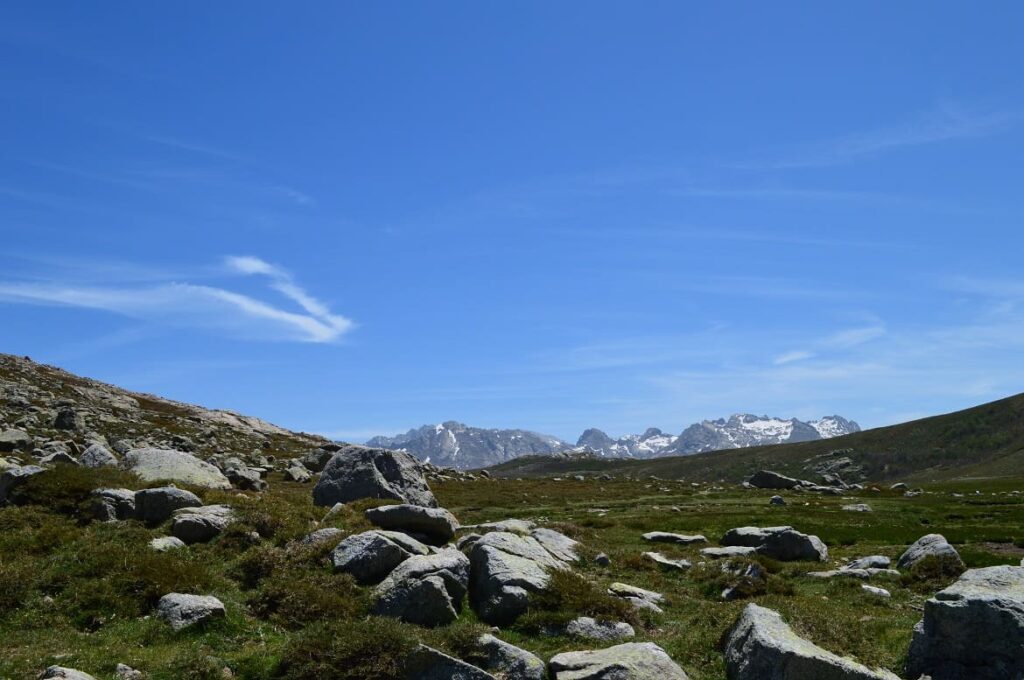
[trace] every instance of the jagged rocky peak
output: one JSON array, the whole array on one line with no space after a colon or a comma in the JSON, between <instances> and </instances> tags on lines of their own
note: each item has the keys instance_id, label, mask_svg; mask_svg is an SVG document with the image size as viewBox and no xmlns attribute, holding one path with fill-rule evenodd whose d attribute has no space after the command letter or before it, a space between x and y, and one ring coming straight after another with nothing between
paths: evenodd
<instances>
[{"instance_id":1,"label":"jagged rocky peak","mask_svg":"<svg viewBox=\"0 0 1024 680\"><path fill-rule=\"evenodd\" d=\"M734 414L727 419L707 420L692 425L683 432L677 440L659 455L676 455L745 447L818 440L860 431L860 427L854 422L838 416L829 416L816 421L806 422L793 418L786 419L748 414Z\"/></svg>"},{"instance_id":2,"label":"jagged rocky peak","mask_svg":"<svg viewBox=\"0 0 1024 680\"><path fill-rule=\"evenodd\" d=\"M589 428L583 432L577 441L577 447L586 447L596 451L602 450L613 445L615 441L600 429L594 428Z\"/></svg>"}]
</instances>

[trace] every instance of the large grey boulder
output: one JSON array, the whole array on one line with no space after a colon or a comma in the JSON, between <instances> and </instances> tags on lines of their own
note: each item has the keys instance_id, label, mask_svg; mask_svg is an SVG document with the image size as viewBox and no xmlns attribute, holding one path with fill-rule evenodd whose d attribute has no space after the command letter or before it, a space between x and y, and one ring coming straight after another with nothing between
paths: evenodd
<instances>
[{"instance_id":1,"label":"large grey boulder","mask_svg":"<svg viewBox=\"0 0 1024 680\"><path fill-rule=\"evenodd\" d=\"M51 666L46 669L38 676L40 680L96 680L93 676L75 669L58 666Z\"/></svg>"},{"instance_id":2,"label":"large grey boulder","mask_svg":"<svg viewBox=\"0 0 1024 680\"><path fill-rule=\"evenodd\" d=\"M437 650L421 644L408 658L405 665L405 680L497 680L494 676L481 669L447 655Z\"/></svg>"},{"instance_id":3,"label":"large grey boulder","mask_svg":"<svg viewBox=\"0 0 1024 680\"><path fill-rule=\"evenodd\" d=\"M780 561L819 561L823 562L828 560L828 550L824 543L816 536L804 534L793 529L769 534L761 545L757 547L757 552Z\"/></svg>"},{"instance_id":4,"label":"large grey boulder","mask_svg":"<svg viewBox=\"0 0 1024 680\"><path fill-rule=\"evenodd\" d=\"M0 452L11 452L17 450L28 450L32 448L34 441L30 435L22 430L16 429L8 429L0 433Z\"/></svg>"},{"instance_id":5,"label":"large grey boulder","mask_svg":"<svg viewBox=\"0 0 1024 680\"><path fill-rule=\"evenodd\" d=\"M185 483L214 489L231 489L231 483L218 468L188 453L171 449L147 448L131 449L122 460L120 466L148 482L163 480Z\"/></svg>"},{"instance_id":6,"label":"large grey boulder","mask_svg":"<svg viewBox=\"0 0 1024 680\"><path fill-rule=\"evenodd\" d=\"M479 652L486 659L479 664L482 669L496 674L505 680L544 680L546 672L545 663L532 653L503 641L491 634L482 634L478 640Z\"/></svg>"},{"instance_id":7,"label":"large grey boulder","mask_svg":"<svg viewBox=\"0 0 1024 680\"><path fill-rule=\"evenodd\" d=\"M210 506L190 507L177 510L173 513L173 520L171 528L172 535L187 544L207 542L221 534L235 518L235 512L227 505L211 505Z\"/></svg>"},{"instance_id":8,"label":"large grey boulder","mask_svg":"<svg viewBox=\"0 0 1024 680\"><path fill-rule=\"evenodd\" d=\"M129 489L102 488L90 491L90 508L93 519L103 522L132 519L135 515L135 492Z\"/></svg>"},{"instance_id":9,"label":"large grey boulder","mask_svg":"<svg viewBox=\"0 0 1024 680\"><path fill-rule=\"evenodd\" d=\"M219 599L209 596L175 593L171 593L162 597L157 606L157 617L169 624L173 630L178 631L217 618L225 617L225 607Z\"/></svg>"},{"instance_id":10,"label":"large grey boulder","mask_svg":"<svg viewBox=\"0 0 1024 680\"><path fill-rule=\"evenodd\" d=\"M315 504L321 506L332 506L336 503L345 503L366 498L382 498L425 507L436 507L437 503L427 484L419 463L413 456L403 452L369 448L349 445L334 454L323 470L320 478L312 491Z\"/></svg>"},{"instance_id":11,"label":"large grey boulder","mask_svg":"<svg viewBox=\"0 0 1024 680\"><path fill-rule=\"evenodd\" d=\"M728 530L723 536L719 542L721 546L727 546L758 547L772 534L794 529L790 526L760 527L745 526Z\"/></svg>"},{"instance_id":12,"label":"large grey boulder","mask_svg":"<svg viewBox=\"0 0 1024 680\"><path fill-rule=\"evenodd\" d=\"M654 643L627 643L599 650L568 652L556 655L550 659L549 666L555 680L689 680L687 675L668 655L663 649Z\"/></svg>"},{"instance_id":13,"label":"large grey boulder","mask_svg":"<svg viewBox=\"0 0 1024 680\"><path fill-rule=\"evenodd\" d=\"M333 551L331 557L335 571L351 574L358 583L366 584L378 583L400 564L414 555L427 555L430 551L427 546L402 533L379 530L375 530L347 537L338 544Z\"/></svg>"},{"instance_id":14,"label":"large grey boulder","mask_svg":"<svg viewBox=\"0 0 1024 680\"><path fill-rule=\"evenodd\" d=\"M150 525L160 524L170 518L174 511L184 508L203 506L202 500L192 492L172 486L140 490L135 492L135 514L136 518Z\"/></svg>"},{"instance_id":15,"label":"large grey boulder","mask_svg":"<svg viewBox=\"0 0 1024 680\"><path fill-rule=\"evenodd\" d=\"M101 444L97 443L93 443L85 450L79 458L79 462L82 466L90 468L111 467L116 467L120 461L105 447Z\"/></svg>"},{"instance_id":16,"label":"large grey boulder","mask_svg":"<svg viewBox=\"0 0 1024 680\"><path fill-rule=\"evenodd\" d=\"M751 486L764 489L792 489L804 483L800 480L794 479L769 470L761 470L753 475L748 481Z\"/></svg>"},{"instance_id":17,"label":"large grey boulder","mask_svg":"<svg viewBox=\"0 0 1024 680\"><path fill-rule=\"evenodd\" d=\"M530 536L521 536L507 532L491 532L478 539L471 548L470 601L481 620L494 625L508 625L527 609L530 594L540 591L549 583L549 570L566 568L566 564L549 553L537 540Z\"/></svg>"},{"instance_id":18,"label":"large grey boulder","mask_svg":"<svg viewBox=\"0 0 1024 680\"><path fill-rule=\"evenodd\" d=\"M411 557L398 565L376 589L375 614L397 618L409 623L432 627L450 623L458 618L468 586L470 564L468 557L453 548L440 551L434 554Z\"/></svg>"},{"instance_id":19,"label":"large grey boulder","mask_svg":"<svg viewBox=\"0 0 1024 680\"><path fill-rule=\"evenodd\" d=\"M459 526L457 519L448 510L441 508L432 508L409 504L386 505L368 509L365 513L366 518L373 524L383 529L405 532L433 545L443 545L451 540Z\"/></svg>"},{"instance_id":20,"label":"large grey boulder","mask_svg":"<svg viewBox=\"0 0 1024 680\"><path fill-rule=\"evenodd\" d=\"M911 569L927 558L933 558L951 569L961 571L965 569L964 563L956 550L946 540L941 534L929 534L919 539L906 550L897 561L897 568L907 570Z\"/></svg>"},{"instance_id":21,"label":"large grey boulder","mask_svg":"<svg viewBox=\"0 0 1024 680\"><path fill-rule=\"evenodd\" d=\"M898 680L897 676L885 670L872 670L860 664L827 651L796 635L777 612L750 603L726 635L724 652L727 678L731 680Z\"/></svg>"},{"instance_id":22,"label":"large grey boulder","mask_svg":"<svg viewBox=\"0 0 1024 680\"><path fill-rule=\"evenodd\" d=\"M927 674L934 680L998 680L1024 678L1024 566L997 566L967 571L952 585L938 593L926 602L922 621L915 628L908 657L907 674L912 679Z\"/></svg>"},{"instance_id":23,"label":"large grey boulder","mask_svg":"<svg viewBox=\"0 0 1024 680\"><path fill-rule=\"evenodd\" d=\"M31 465L27 466L15 466L4 469L0 475L0 507L9 502L12 494L17 487L23 484L30 478L45 471L42 467Z\"/></svg>"}]
</instances>

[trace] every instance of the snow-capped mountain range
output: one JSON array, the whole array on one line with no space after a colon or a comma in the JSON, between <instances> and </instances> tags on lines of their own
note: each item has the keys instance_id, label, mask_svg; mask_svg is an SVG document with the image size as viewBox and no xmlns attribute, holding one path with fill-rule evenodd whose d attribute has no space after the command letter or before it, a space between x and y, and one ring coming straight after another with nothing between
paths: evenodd
<instances>
[{"instance_id":1,"label":"snow-capped mountain range","mask_svg":"<svg viewBox=\"0 0 1024 680\"><path fill-rule=\"evenodd\" d=\"M707 420L691 425L679 435L670 435L657 428L650 428L641 434L626 435L616 440L597 428L587 429L573 445L554 437L525 430L485 429L472 427L453 421L424 426L394 437L378 436L366 442L368 446L406 451L427 462L442 466L463 469L481 468L526 455L545 455L573 452L589 452L602 457L625 458L651 458L754 446L825 439L860 431L858 423L836 415L806 422L793 418L785 419L736 413L727 419Z\"/></svg>"}]
</instances>

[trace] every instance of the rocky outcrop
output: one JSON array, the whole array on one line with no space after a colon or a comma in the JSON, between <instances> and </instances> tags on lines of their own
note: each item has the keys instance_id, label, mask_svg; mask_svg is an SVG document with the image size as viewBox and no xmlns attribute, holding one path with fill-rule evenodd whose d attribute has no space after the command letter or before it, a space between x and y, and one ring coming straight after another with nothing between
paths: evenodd
<instances>
[{"instance_id":1,"label":"rocky outcrop","mask_svg":"<svg viewBox=\"0 0 1024 680\"><path fill-rule=\"evenodd\" d=\"M927 558L936 561L944 567L956 571L962 571L966 568L959 554L946 540L941 534L929 534L919 539L906 550L897 561L897 569L911 570Z\"/></svg>"},{"instance_id":2,"label":"rocky outcrop","mask_svg":"<svg viewBox=\"0 0 1024 680\"><path fill-rule=\"evenodd\" d=\"M554 680L688 680L688 676L671 658L662 648L652 643L627 643L599 650L567 652L552 657L549 664Z\"/></svg>"},{"instance_id":3,"label":"rocky outcrop","mask_svg":"<svg viewBox=\"0 0 1024 680\"><path fill-rule=\"evenodd\" d=\"M426 555L430 552L427 546L402 533L377 530L366 532L348 537L339 543L332 552L331 558L335 571L351 574L358 583L365 584L377 583L386 577L401 563L416 555Z\"/></svg>"},{"instance_id":4,"label":"rocky outcrop","mask_svg":"<svg viewBox=\"0 0 1024 680\"><path fill-rule=\"evenodd\" d=\"M777 612L751 603L746 607L738 620L726 635L724 647L726 673L729 680L900 680L889 671L875 671L853 661L833 654L796 635Z\"/></svg>"},{"instance_id":5,"label":"rocky outcrop","mask_svg":"<svg viewBox=\"0 0 1024 680\"><path fill-rule=\"evenodd\" d=\"M968 570L952 585L938 593L926 602L922 621L915 628L908 657L907 676L914 679L926 674L934 680L999 680L1024 677L1024 567L999 566Z\"/></svg>"},{"instance_id":6,"label":"rocky outcrop","mask_svg":"<svg viewBox=\"0 0 1024 680\"><path fill-rule=\"evenodd\" d=\"M512 622L526 609L530 595L544 588L548 584L549 570L565 568L566 564L552 555L532 536L522 536L506 532L492 532L484 535L473 544L470 553L471 566L470 585L470 598L472 606L482 620L493 625L506 625Z\"/></svg>"},{"instance_id":7,"label":"rocky outcrop","mask_svg":"<svg viewBox=\"0 0 1024 680\"><path fill-rule=\"evenodd\" d=\"M176 631L204 623L215 618L221 618L225 616L225 608L222 602L216 597L177 593L171 593L162 597L157 606L157 617L169 624L172 629Z\"/></svg>"},{"instance_id":8,"label":"rocky outcrop","mask_svg":"<svg viewBox=\"0 0 1024 680\"><path fill-rule=\"evenodd\" d=\"M336 503L345 503L365 498L381 498L424 507L436 507L437 503L427 484L417 460L410 455L403 452L352 446L345 446L335 453L324 469L313 491L314 502L321 506L332 506Z\"/></svg>"},{"instance_id":9,"label":"rocky outcrop","mask_svg":"<svg viewBox=\"0 0 1024 680\"><path fill-rule=\"evenodd\" d=\"M414 535L416 538L432 545L443 545L451 540L459 526L457 519L448 511L442 508L431 508L407 504L381 506L367 510L364 515L372 524L383 529L403 532Z\"/></svg>"},{"instance_id":10,"label":"rocky outcrop","mask_svg":"<svg viewBox=\"0 0 1024 680\"><path fill-rule=\"evenodd\" d=\"M133 473L146 482L166 480L217 489L231 489L231 483L216 467L186 452L170 449L148 448L131 449L121 461L121 467Z\"/></svg>"},{"instance_id":11,"label":"rocky outcrop","mask_svg":"<svg viewBox=\"0 0 1024 680\"><path fill-rule=\"evenodd\" d=\"M399 564L377 588L374 614L398 618L406 622L430 627L447 624L457 619L468 587L470 562L468 558L458 550L451 548L432 554L411 557Z\"/></svg>"}]
</instances>

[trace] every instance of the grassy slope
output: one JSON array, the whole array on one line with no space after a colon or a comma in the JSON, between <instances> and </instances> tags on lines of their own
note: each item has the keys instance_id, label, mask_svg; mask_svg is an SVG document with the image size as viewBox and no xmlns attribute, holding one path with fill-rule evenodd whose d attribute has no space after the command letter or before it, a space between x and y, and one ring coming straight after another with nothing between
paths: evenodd
<instances>
[{"instance_id":1,"label":"grassy slope","mask_svg":"<svg viewBox=\"0 0 1024 680\"><path fill-rule=\"evenodd\" d=\"M310 486L286 483L275 474L267 494L201 491L207 502L231 502L242 514L244 521L215 542L156 557L145 546L151 537L166 534L166 527L147 528L133 521L109 525L83 523L76 515L74 499L95 485L129 483L122 473L63 470L34 491L34 505L0 509L0 679L27 680L51 663L81 668L104 680L110 680L117 661L148 671L154 680L220 678L224 666L240 678L302 680L324 677L361 679L394 677L388 660L418 639L457 653L465 637L484 630L467 607L456 625L432 631L366 617L369 591L329 572L324 551L289 551L289 542L313 528L324 511L311 505ZM695 680L724 679L718 641L744 605L719 600L722 585L717 565L680 575L657 571L639 555L652 547L640 535L651 530L705 533L713 541L730 526L790 524L823 537L835 559L879 553L895 556L922 534L939 530L956 543L970 566L1019 563L1024 543L1024 498L1001 494L953 497L945 490L910 499L886 492L859 494L876 512L856 515L839 509L851 499L791 496L788 507L768 507L769 492L693 487L689 483L633 481L484 480L435 484L437 498L466 524L522 516L562 530L583 542L584 561L576 570L597 587L571 596L575 611L536 611L500 635L547 658L558 651L591 648L597 643L541 634L530 624L591 611L610 611L597 595L614 580L662 591L672 600L664 615L635 619L640 638L662 644ZM893 600L879 601L861 592L857 583L821 583L802 576L811 564L772 564L771 588L756 601L781 611L797 630L825 647L875 665L899 669L924 599L944 583L878 583L893 590ZM155 599L167 589L212 593L226 602L229 617L200 631L176 633L150 617ZM348 533L368 529L359 503L329 521ZM654 549L697 562L696 550L660 545ZM602 569L591 561L598 551L611 555L612 566ZM309 663L297 669L281 663L296 657ZM253 545L246 536L254 529L265 538Z\"/></svg>"},{"instance_id":2,"label":"grassy slope","mask_svg":"<svg viewBox=\"0 0 1024 680\"><path fill-rule=\"evenodd\" d=\"M636 461L580 460L535 457L519 459L491 468L492 473L506 477L567 474L579 472L604 472L686 479L740 481L760 469L772 469L799 477L809 475L804 466L807 459L838 449L850 449L849 456L863 466L870 481L905 479L920 482L944 480L1012 477L1024 471L1024 394L957 412L866 431L828 440L715 452L697 455Z\"/></svg>"}]
</instances>

